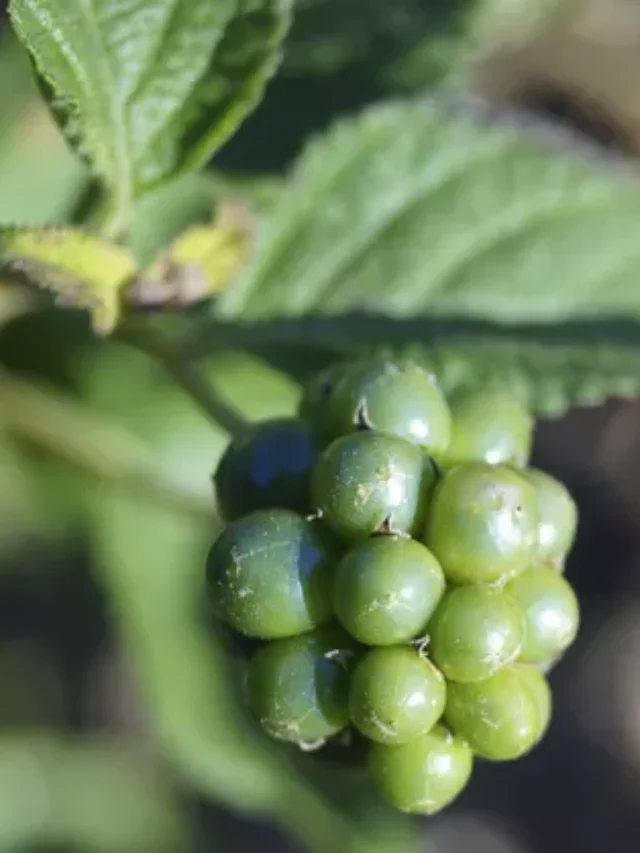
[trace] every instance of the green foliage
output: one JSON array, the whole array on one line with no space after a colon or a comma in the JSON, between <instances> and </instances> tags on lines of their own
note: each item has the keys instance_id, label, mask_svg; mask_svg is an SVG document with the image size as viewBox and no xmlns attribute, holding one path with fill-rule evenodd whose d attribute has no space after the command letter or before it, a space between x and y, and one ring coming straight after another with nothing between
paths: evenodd
<instances>
[{"instance_id":1,"label":"green foliage","mask_svg":"<svg viewBox=\"0 0 640 853\"><path fill-rule=\"evenodd\" d=\"M511 124L494 123L463 109L448 109L445 102L397 103L373 108L357 119L342 122L310 146L298 164L295 178L267 223L264 241L245 279L219 302L224 316L260 319L316 313L339 314L361 308L395 317L415 317L417 313L499 321L505 323L547 321L608 316L640 316L640 296L634 284L640 249L636 236L636 220L640 212L640 198L635 182L626 182L568 153L550 150Z\"/></svg>"},{"instance_id":2,"label":"green foliage","mask_svg":"<svg viewBox=\"0 0 640 853\"><path fill-rule=\"evenodd\" d=\"M299 399L298 379L340 355L386 351L410 357L434 370L446 394L489 387L510 393L541 415L559 415L571 407L640 393L640 292L636 285L640 199L636 178L573 149L572 142L459 102L435 98L381 103L337 124L306 147L289 181L274 175L247 178L201 171L258 103L279 62L294 0L10 0L15 30L31 54L42 89L73 146L89 164L96 180L87 193L87 171L66 147L37 96L25 52L13 42L1 44L0 76L15 81L0 92L0 267L1 325L38 304L33 298L15 299L15 279L51 288L61 302L88 309L96 334L116 333L133 345L72 354L80 401L0 371L0 546L3 553L31 535L50 540L73 527L91 541L104 591L135 670L152 732L173 766L208 795L234 808L266 814L317 851L400 851L407 841L406 830L349 778L317 775L300 756L273 751L236 702L243 665L229 669L220 639L203 621L205 555L218 524L210 475L238 422L292 414ZM564 0L300 0L283 67L286 77L363 74L371 92L414 91L436 84L461 85L477 53L501 41L512 42L547 22ZM181 849L186 842L173 800L101 747L46 742L34 746L47 786L59 793L59 814L34 814L43 838L101 851ZM37 799L23 779L3 792L0 773L0 844L30 840L17 798ZM401 462L417 481L432 475L409 447ZM455 780L436 780L441 800L466 782L468 756ZM348 518L358 536L390 521L386 511L379 520ZM389 416L384 390L368 400L371 417ZM529 745L482 743L489 758ZM403 528L416 525L424 510L417 497ZM249 149L267 147L269 134L249 133ZM393 791L408 809L422 791ZM542 724L526 699L533 737ZM449 712L463 715L474 693ZM353 496L341 493L340 520ZM276 126L287 118L275 102ZM161 309L163 317L132 316Z\"/></svg>"},{"instance_id":3,"label":"green foliage","mask_svg":"<svg viewBox=\"0 0 640 853\"><path fill-rule=\"evenodd\" d=\"M483 385L511 392L540 416L558 418L574 406L599 406L610 397L635 397L640 391L640 353L637 343L626 341L615 328L603 329L603 336L595 341L589 333L589 326L576 332L585 336L583 342L571 336L549 341L544 339L547 328L528 330L519 337L517 328L507 335L488 332L449 338L437 335L430 341L402 348L403 352L436 371L448 393L478 389Z\"/></svg>"},{"instance_id":4,"label":"green foliage","mask_svg":"<svg viewBox=\"0 0 640 853\"><path fill-rule=\"evenodd\" d=\"M23 273L30 279L54 292L61 302L90 309L95 333L105 334L113 330L119 315L120 292L136 272L135 262L128 251L100 240L88 234L72 229L0 229L0 264Z\"/></svg>"},{"instance_id":5,"label":"green foliage","mask_svg":"<svg viewBox=\"0 0 640 853\"><path fill-rule=\"evenodd\" d=\"M120 318L122 301L126 300L136 305L184 307L213 295L223 289L242 266L251 249L252 236L247 213L243 207L229 204L220 208L214 220L202 225L191 225L144 269L139 269L131 252L127 249L76 229L38 229L0 228L0 268L23 274L29 281L53 291L60 303L89 310L95 334L104 335L112 332ZM8 313L21 307L10 301L10 290L5 297Z\"/></svg>"},{"instance_id":6,"label":"green foliage","mask_svg":"<svg viewBox=\"0 0 640 853\"><path fill-rule=\"evenodd\" d=\"M48 225L65 221L73 209L86 180L85 171L68 149L39 94L32 78L28 55L10 30L5 30L0 41L0 103L0 222L11 222L23 225Z\"/></svg>"},{"instance_id":7,"label":"green foliage","mask_svg":"<svg viewBox=\"0 0 640 853\"><path fill-rule=\"evenodd\" d=\"M185 823L170 791L130 750L118 741L58 738L48 732L26 731L3 734L0 743L0 842L4 850L30 849L27 845L60 845L60 849L77 849L92 853L153 853L181 853L190 849Z\"/></svg>"},{"instance_id":8,"label":"green foliage","mask_svg":"<svg viewBox=\"0 0 640 853\"><path fill-rule=\"evenodd\" d=\"M358 119L343 122L311 145L297 166L295 178L267 220L263 240L247 273L217 304L222 316L263 321L323 314L338 318L362 309L394 320L428 316L448 321L491 320L512 328L485 327L453 339L450 326L431 335L416 324L411 331L404 327L405 339L422 340L427 355L442 370L444 387L472 384L473 378L509 376L541 412L562 412L570 403L597 402L625 387L635 393L638 372L629 361L629 349L607 338L597 347L580 337L547 346L550 330L560 321L640 316L640 301L634 279L640 251L635 236L640 200L635 183L591 160L566 150L543 134L530 136L515 124L435 101L377 106ZM374 338L370 325L353 320L325 330L326 340L352 347L357 338ZM379 342L401 338L402 330L381 322L376 329ZM529 324L526 337L514 324Z\"/></svg>"},{"instance_id":9,"label":"green foliage","mask_svg":"<svg viewBox=\"0 0 640 853\"><path fill-rule=\"evenodd\" d=\"M19 448L12 442L5 438L0 445L0 546L3 553L12 553L28 534L33 534L34 529L40 529L44 526L48 533L48 526L43 525L43 513L38 512L39 502L36 484L31 476L25 459Z\"/></svg>"},{"instance_id":10,"label":"green foliage","mask_svg":"<svg viewBox=\"0 0 640 853\"><path fill-rule=\"evenodd\" d=\"M13 0L9 7L16 30L32 52L39 71L51 91L54 107L68 134L110 191L109 229L118 234L129 221L134 200L141 191L182 169L202 166L253 107L276 64L277 47L287 28L290 0L277 0L248 4L235 0L197 0L177 4L169 0L83 2L76 0L62 5L52 0Z\"/></svg>"}]
</instances>

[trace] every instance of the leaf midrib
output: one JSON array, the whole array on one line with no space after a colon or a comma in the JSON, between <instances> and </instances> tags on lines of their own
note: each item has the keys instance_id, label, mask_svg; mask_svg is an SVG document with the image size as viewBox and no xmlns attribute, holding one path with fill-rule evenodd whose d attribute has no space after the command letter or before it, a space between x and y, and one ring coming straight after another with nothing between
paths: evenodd
<instances>
[{"instance_id":1,"label":"leaf midrib","mask_svg":"<svg viewBox=\"0 0 640 853\"><path fill-rule=\"evenodd\" d=\"M409 193L404 186L394 197L393 202L380 209L381 215L371 219L368 224L352 242L344 246L334 259L323 257L323 263L316 263L305 276L305 294L314 294L313 299L308 300L307 304L300 307L303 310L330 298L345 279L343 272L357 262L372 244L401 219L412 211L414 206L425 200L427 195L436 195L450 183L459 179L470 166L476 166L489 156L493 156L503 148L508 147L509 141L490 139L486 147L477 147L472 158L467 150L456 149L457 157L443 158L431 163L431 167L423 174L423 179L411 185Z\"/></svg>"},{"instance_id":2,"label":"leaf midrib","mask_svg":"<svg viewBox=\"0 0 640 853\"><path fill-rule=\"evenodd\" d=\"M146 66L142 71L132 90L128 94L126 98L126 104L133 105L139 99L155 70L155 66L165 42L167 34L174 22L182 0L171 0L170 8L160 32L159 32Z\"/></svg>"},{"instance_id":3,"label":"leaf midrib","mask_svg":"<svg viewBox=\"0 0 640 853\"><path fill-rule=\"evenodd\" d=\"M135 108L136 99L144 98L144 90L153 67L158 57L159 52L166 42L166 38L171 26L179 16L181 9L181 4L186 0L178 0L172 8L155 49L153 59L149 62L149 67L136 85L135 89L127 99L127 104ZM145 150L151 150L155 142L176 122L189 99L183 103L176 104L165 116L163 124L155 129L152 134L145 139ZM237 5L234 11L230 10L227 18L224 23L218 28L217 35L211 46L212 56L217 51L223 39L229 25L237 11ZM206 66L200 75L195 77L191 86L190 97L196 90L198 85L207 74Z\"/></svg>"},{"instance_id":4,"label":"leaf midrib","mask_svg":"<svg viewBox=\"0 0 640 853\"><path fill-rule=\"evenodd\" d=\"M119 102L117 97L109 97L109 92L115 94L118 90L111 60L101 37L101 32L93 0L82 0L82 5L86 7L88 19L95 29L97 36L97 42L101 48L101 61L111 85L107 93L106 102L109 106L112 113L114 133L115 172L116 182L112 188L116 218L120 216L128 217L128 213L132 206L133 200L133 165L131 160L128 156L128 136L124 102Z\"/></svg>"}]
</instances>

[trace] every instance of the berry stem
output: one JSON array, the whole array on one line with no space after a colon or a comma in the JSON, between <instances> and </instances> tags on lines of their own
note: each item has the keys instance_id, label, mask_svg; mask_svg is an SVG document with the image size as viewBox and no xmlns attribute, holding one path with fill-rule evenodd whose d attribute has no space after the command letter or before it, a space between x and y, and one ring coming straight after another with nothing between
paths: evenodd
<instances>
[{"instance_id":1,"label":"berry stem","mask_svg":"<svg viewBox=\"0 0 640 853\"><path fill-rule=\"evenodd\" d=\"M247 421L227 404L216 392L193 363L189 363L179 356L172 345L163 334L142 323L131 322L117 333L123 341L146 353L160 363L171 378L187 392L209 418L231 436L234 437L245 432L249 425Z\"/></svg>"},{"instance_id":2,"label":"berry stem","mask_svg":"<svg viewBox=\"0 0 640 853\"><path fill-rule=\"evenodd\" d=\"M110 483L141 498L163 505L204 524L211 525L212 517L211 505L193 493L164 478L145 446L120 425L105 421L72 399L49 388L44 388L18 378L0 368L0 426L61 458L98 480Z\"/></svg>"}]
</instances>

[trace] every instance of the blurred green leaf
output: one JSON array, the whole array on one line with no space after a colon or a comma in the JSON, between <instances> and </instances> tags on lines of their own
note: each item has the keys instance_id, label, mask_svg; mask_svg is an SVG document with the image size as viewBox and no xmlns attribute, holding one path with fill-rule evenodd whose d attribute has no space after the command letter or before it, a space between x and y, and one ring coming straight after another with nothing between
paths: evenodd
<instances>
[{"instance_id":1,"label":"blurred green leaf","mask_svg":"<svg viewBox=\"0 0 640 853\"><path fill-rule=\"evenodd\" d=\"M34 81L28 56L9 29L0 36L0 79L8 82L0 88L0 222L27 225L54 224L65 220L77 202L86 181L86 171L69 150L41 98Z\"/></svg>"},{"instance_id":2,"label":"blurred green leaf","mask_svg":"<svg viewBox=\"0 0 640 853\"><path fill-rule=\"evenodd\" d=\"M16 566L23 572L29 570L32 565L29 560L16 563L14 559L25 547L35 543L62 543L69 540L73 533L77 533L79 520L82 516L83 508L82 500L86 490L86 481L76 472L58 459L38 453L16 438L0 433L0 554L5 560L3 567L12 571Z\"/></svg>"},{"instance_id":3,"label":"blurred green leaf","mask_svg":"<svg viewBox=\"0 0 640 853\"><path fill-rule=\"evenodd\" d=\"M358 119L339 123L325 136L313 142L299 162L293 182L283 194L264 227L264 237L246 274L218 298L217 309L226 320L242 320L237 332L249 342L245 321L269 321L285 333L281 319L323 315L340 320L357 311L388 317L387 328L378 323L379 344L394 336L393 321L420 317L459 322L489 321L507 328L518 353L519 381L542 409L559 409L587 398L598 400L622 387L635 391L638 379L637 359L628 360L629 348L605 351L618 343L615 332L594 348L574 330L573 348L562 349L560 339L549 358L543 352L549 329L564 321L640 320L640 292L635 284L640 248L636 233L640 214L640 193L635 180L558 144L562 138L531 132L506 119L493 121L482 111L441 100L418 103L398 103L372 108ZM511 354L498 341L500 328L484 328L482 344L439 345L439 359L444 364L447 351L457 363L473 360L466 373L481 376ZM332 329L334 346L351 346L366 335L371 344L371 326L343 321ZM554 405L543 402L548 393L537 385L553 372L559 389ZM216 334L206 326L199 334L215 347ZM426 330L413 329L414 339L429 345ZM525 322L529 327L527 339L520 341L517 327ZM264 334L275 345L278 328Z\"/></svg>"},{"instance_id":4,"label":"blurred green leaf","mask_svg":"<svg viewBox=\"0 0 640 853\"><path fill-rule=\"evenodd\" d=\"M33 54L37 68L52 91L55 109L71 139L76 143L110 191L111 206L107 212L107 229L118 234L128 226L134 200L141 189L167 178L180 169L201 167L253 108L277 64L279 44L287 29L291 0L263 0L247 3L242 0L197 0L176 4L170 0L137 0L124 5L118 0L105 0L99 3L71 0L62 6L55 0L11 0L10 10L15 29Z\"/></svg>"},{"instance_id":5,"label":"blurred green leaf","mask_svg":"<svg viewBox=\"0 0 640 853\"><path fill-rule=\"evenodd\" d=\"M43 511L43 507L39 495L38 485L26 459L19 447L6 436L2 436L0 446L0 552L5 556L10 556L13 550L22 545L29 535L33 536L35 532L48 534L50 530L50 520Z\"/></svg>"},{"instance_id":6,"label":"blurred green leaf","mask_svg":"<svg viewBox=\"0 0 640 853\"><path fill-rule=\"evenodd\" d=\"M59 740L45 734L14 734L0 737L0 844L10 848L31 844L57 844L93 853L176 853L189 849L184 823L169 790L146 767L129 744L94 740Z\"/></svg>"},{"instance_id":7,"label":"blurred green leaf","mask_svg":"<svg viewBox=\"0 0 640 853\"><path fill-rule=\"evenodd\" d=\"M60 302L77 307L87 308L90 312L94 329L99 334L108 334L118 322L120 307L120 292L136 271L135 261L127 250L75 229L0 228L0 264L23 273L38 285L52 290Z\"/></svg>"},{"instance_id":8,"label":"blurred green leaf","mask_svg":"<svg viewBox=\"0 0 640 853\"><path fill-rule=\"evenodd\" d=\"M48 542L62 543L69 540L78 529L83 510L83 499L86 489L86 479L77 471L69 467L58 458L45 454L18 438L0 431L0 554L5 560L3 568L12 569L17 566L20 571L30 570L32 564L29 560L14 562L13 558L29 544Z\"/></svg>"},{"instance_id":9,"label":"blurred green leaf","mask_svg":"<svg viewBox=\"0 0 640 853\"><path fill-rule=\"evenodd\" d=\"M478 0L397 0L393 3L383 0L300 0L286 49L284 71L295 74L308 73L333 73L353 64L374 56L379 65L399 56L424 38L437 40L458 29L463 12Z\"/></svg>"},{"instance_id":10,"label":"blurred green leaf","mask_svg":"<svg viewBox=\"0 0 640 853\"><path fill-rule=\"evenodd\" d=\"M85 475L88 481L110 483L117 490L123 490L169 507L173 510L190 518L198 525L210 522L211 513L208 501L200 498L196 489L188 484L184 487L170 481L159 468L149 448L127 429L113 419L105 418L67 395L60 393L53 388L25 381L2 369L0 373L0 426L10 434L58 460L64 461L76 471Z\"/></svg>"},{"instance_id":11,"label":"blurred green leaf","mask_svg":"<svg viewBox=\"0 0 640 853\"><path fill-rule=\"evenodd\" d=\"M130 348L116 344L77 352L76 377L86 405L47 386L30 384L4 373L0 377L0 427L21 441L0 443L0 551L5 553L29 539L58 538L81 531L87 520L87 501L100 481L115 483L117 488L170 506L206 526L215 515L211 474L228 438L222 427L215 426L186 392L177 386L156 361ZM256 418L293 412L299 391L297 384L249 355L228 353L214 358L203 374L224 403Z\"/></svg>"},{"instance_id":12,"label":"blurred green leaf","mask_svg":"<svg viewBox=\"0 0 640 853\"><path fill-rule=\"evenodd\" d=\"M85 354L79 367L79 379L84 397L96 414L118 421L149 448L160 473L169 481L187 490L204 501L209 500L214 511L211 475L228 439L223 430L215 426L193 400L167 376L157 362L145 355L123 345L110 343L108 347ZM210 358L203 366L202 374L226 403L253 420L290 413L294 410L299 392L297 384L248 354L225 352Z\"/></svg>"}]
</instances>

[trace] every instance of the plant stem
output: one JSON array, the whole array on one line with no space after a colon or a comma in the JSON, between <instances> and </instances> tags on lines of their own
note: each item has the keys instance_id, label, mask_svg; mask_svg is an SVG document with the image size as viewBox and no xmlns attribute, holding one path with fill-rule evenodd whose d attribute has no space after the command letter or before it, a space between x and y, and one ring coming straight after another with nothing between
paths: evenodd
<instances>
[{"instance_id":1,"label":"plant stem","mask_svg":"<svg viewBox=\"0 0 640 853\"><path fill-rule=\"evenodd\" d=\"M389 332L389 321L378 318L370 321L362 320L355 327L352 318L335 318L298 318L259 322L236 322L220 320L207 320L191 329L176 348L176 355L182 362L191 363L221 349L232 347L236 348L270 346L317 347L335 353L336 357L347 356L362 349L362 344L386 342L383 332Z\"/></svg>"},{"instance_id":2,"label":"plant stem","mask_svg":"<svg viewBox=\"0 0 640 853\"><path fill-rule=\"evenodd\" d=\"M211 525L213 516L212 505L175 483L169 482L160 472L155 461L145 446L119 425L104 421L73 400L53 390L45 389L24 381L0 368L0 426L54 454L98 480L104 481L146 500L163 505L204 524Z\"/></svg>"},{"instance_id":3,"label":"plant stem","mask_svg":"<svg viewBox=\"0 0 640 853\"><path fill-rule=\"evenodd\" d=\"M132 323L122 328L118 334L120 339L151 356L159 362L178 385L183 388L210 418L214 423L232 436L237 436L246 431L249 425L247 421L224 402L194 364L179 357L170 344L160 332L147 326Z\"/></svg>"}]
</instances>

